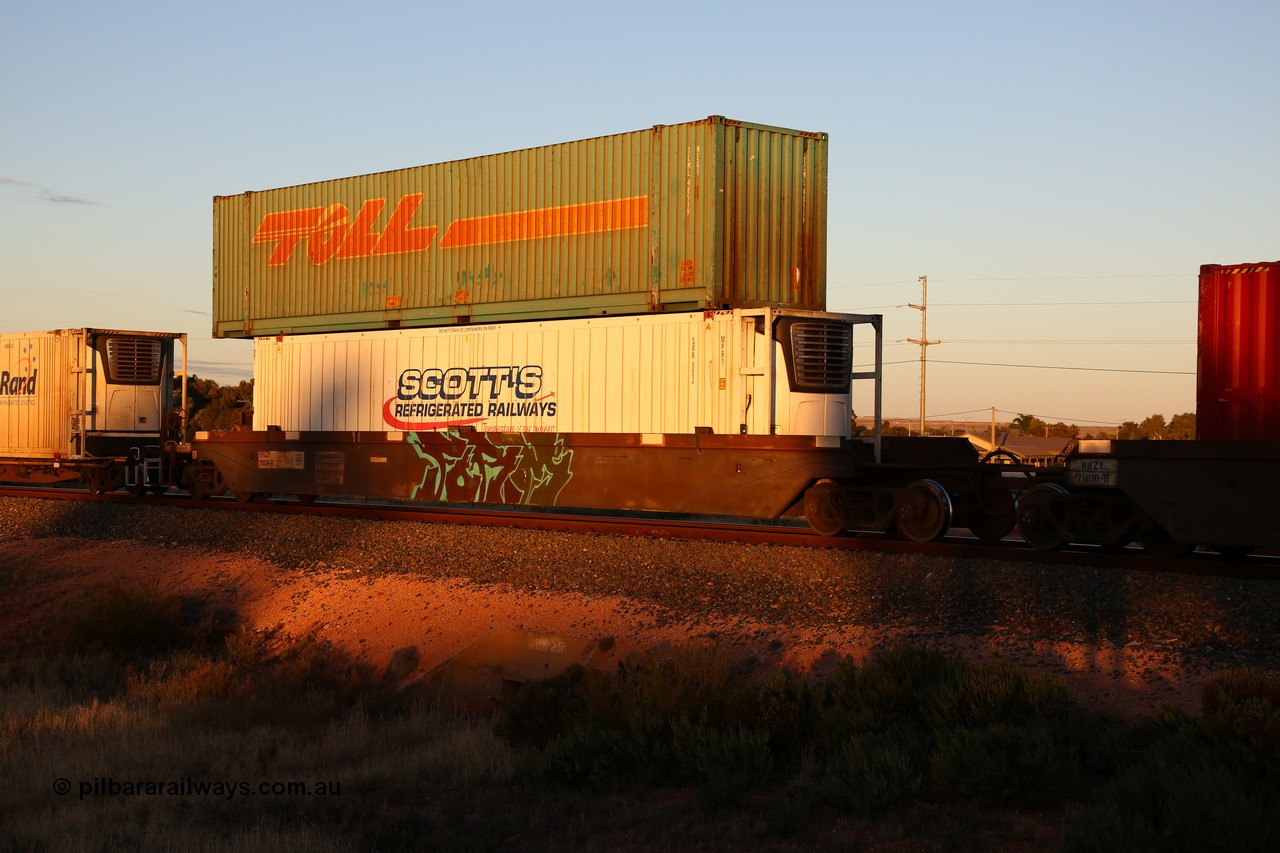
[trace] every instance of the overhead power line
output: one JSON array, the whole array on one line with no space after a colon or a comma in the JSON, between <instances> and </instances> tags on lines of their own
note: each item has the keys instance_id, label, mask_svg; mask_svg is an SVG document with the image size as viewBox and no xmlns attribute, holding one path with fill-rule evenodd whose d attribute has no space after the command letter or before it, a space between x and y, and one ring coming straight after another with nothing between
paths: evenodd
<instances>
[{"instance_id":1,"label":"overhead power line","mask_svg":"<svg viewBox=\"0 0 1280 853\"><path fill-rule=\"evenodd\" d=\"M1195 278L1197 274L1190 272L1183 273L1153 274L1046 276L983 277L975 278L935 278L935 282L958 283L1039 281L1123 280L1130 279L1180 278ZM861 288L913 284L911 279L898 280L870 283L828 284L829 289L844 288Z\"/></svg>"},{"instance_id":2,"label":"overhead power line","mask_svg":"<svg viewBox=\"0 0 1280 853\"><path fill-rule=\"evenodd\" d=\"M1041 281L1094 280L1167 278L1195 278L1198 273L1185 272L1183 273L1155 274L1113 274L1091 275L1061 276L1026 276L983 278L944 278L939 280L946 282L962 282L966 283L979 282L1024 281Z\"/></svg>"},{"instance_id":3,"label":"overhead power line","mask_svg":"<svg viewBox=\"0 0 1280 853\"><path fill-rule=\"evenodd\" d=\"M1112 368L1035 365L955 361L939 360L935 359L935 363L957 364L964 365L1014 368L1056 370L1066 370L1100 372L1150 374L1169 375L1185 375L1194 376L1196 371L1170 371Z\"/></svg>"},{"instance_id":4,"label":"overhead power line","mask_svg":"<svg viewBox=\"0 0 1280 853\"><path fill-rule=\"evenodd\" d=\"M1196 371L1170 371L1120 368L1081 367L1073 366L1013 364L933 359L933 363L960 365L1048 370L1063 370L1097 372L1144 374L1161 375L1177 375L1194 376ZM903 361L882 362L882 366L886 366L902 364L917 364L917 360ZM874 367L870 364L853 365L857 368L863 368Z\"/></svg>"},{"instance_id":5,"label":"overhead power line","mask_svg":"<svg viewBox=\"0 0 1280 853\"><path fill-rule=\"evenodd\" d=\"M1079 307L1114 306L1165 305L1197 304L1197 300L1152 300L1148 301L1066 301L1044 302L969 302L933 303L934 306L957 307ZM912 307L907 304L884 305L860 307L855 310L859 313Z\"/></svg>"},{"instance_id":6,"label":"overhead power line","mask_svg":"<svg viewBox=\"0 0 1280 853\"><path fill-rule=\"evenodd\" d=\"M947 342L951 344L1078 344L1097 345L1149 345L1154 344L1181 345L1197 343L1195 339L1043 339L958 339L950 338Z\"/></svg>"},{"instance_id":7,"label":"overhead power line","mask_svg":"<svg viewBox=\"0 0 1280 853\"><path fill-rule=\"evenodd\" d=\"M1047 306L1051 307L1072 306L1129 305L1162 305L1185 304L1197 304L1197 300L1160 300L1156 301L1087 301L1025 302L973 302L933 303L937 306L963 307L1032 307Z\"/></svg>"}]
</instances>

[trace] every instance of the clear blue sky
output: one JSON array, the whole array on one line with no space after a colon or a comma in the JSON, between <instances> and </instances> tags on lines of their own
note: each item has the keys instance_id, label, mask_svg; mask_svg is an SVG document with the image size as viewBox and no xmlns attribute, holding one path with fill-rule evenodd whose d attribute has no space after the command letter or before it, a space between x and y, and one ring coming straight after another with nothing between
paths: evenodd
<instances>
[{"instance_id":1,"label":"clear blue sky","mask_svg":"<svg viewBox=\"0 0 1280 853\"><path fill-rule=\"evenodd\" d=\"M211 340L211 197L455 159L720 115L830 134L829 306L834 310L883 312L888 330L886 415L911 420L919 415L919 348L897 342L920 336L918 276L929 276L929 350L928 415L997 409L1084 424L1195 410L1196 277L1200 264L1280 260L1280 3L1272 1L1032 3L398 3L20 3L8 0L0 65L0 331L97 326L188 331L195 373L228 382L249 376L250 343Z\"/></svg>"}]
</instances>

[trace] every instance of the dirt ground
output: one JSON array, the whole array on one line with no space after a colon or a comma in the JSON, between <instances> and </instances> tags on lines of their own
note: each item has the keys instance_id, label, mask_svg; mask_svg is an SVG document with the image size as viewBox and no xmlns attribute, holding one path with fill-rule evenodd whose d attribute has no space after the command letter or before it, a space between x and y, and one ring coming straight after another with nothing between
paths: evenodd
<instances>
[{"instance_id":1,"label":"dirt ground","mask_svg":"<svg viewBox=\"0 0 1280 853\"><path fill-rule=\"evenodd\" d=\"M714 642L734 656L822 675L843 655L862 661L871 649L895 639L892 629L853 625L804 629L737 618L682 621L649 605L621 598L523 591L412 576L290 571L234 553L211 554L180 548L152 547L124 541L92 542L66 538L35 538L0 542L0 568L7 591L0 606L0 642L12 651L15 639L91 585L106 582L146 585L160 592L198 598L208 606L233 610L249 629L277 629L297 636L311 632L382 671L396 655L397 679L419 678L494 632L514 630L583 640L589 664L610 667L634 653L666 645ZM1150 715L1161 703L1172 702L1195 714L1204 673L1184 672L1176 654L1158 650L1047 641L1012 633L981 638L933 638L937 645L973 660L1002 656L1061 678L1086 706L1129 719Z\"/></svg>"}]
</instances>

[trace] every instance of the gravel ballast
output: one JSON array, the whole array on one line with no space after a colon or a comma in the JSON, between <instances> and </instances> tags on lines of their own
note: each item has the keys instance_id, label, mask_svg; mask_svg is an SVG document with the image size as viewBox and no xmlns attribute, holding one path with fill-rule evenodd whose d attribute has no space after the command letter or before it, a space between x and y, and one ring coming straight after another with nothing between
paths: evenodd
<instances>
[{"instance_id":1,"label":"gravel ballast","mask_svg":"<svg viewBox=\"0 0 1280 853\"><path fill-rule=\"evenodd\" d=\"M1166 689L1147 698L1185 699L1208 671L1245 666L1280 672L1280 581L859 552L427 524L0 497L0 543L47 539L127 542L172 552L245 556L273 565L295 578L382 577L460 582L472 590L522 593L531 608L544 596L625 598L644 611L646 621L681 627L692 637L747 644L733 633L768 634L771 646L805 636L816 652L824 643L838 650L845 635L870 632L881 643L907 639L969 654L997 654L1066 671L1078 665L1118 679L1120 666L1158 669ZM1182 674L1182 685L1168 685L1170 668Z\"/></svg>"}]
</instances>

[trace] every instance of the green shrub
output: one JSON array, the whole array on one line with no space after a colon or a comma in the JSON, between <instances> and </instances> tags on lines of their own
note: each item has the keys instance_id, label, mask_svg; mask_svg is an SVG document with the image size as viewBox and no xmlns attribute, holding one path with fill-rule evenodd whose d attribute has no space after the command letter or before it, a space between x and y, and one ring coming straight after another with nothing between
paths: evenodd
<instances>
[{"instance_id":1,"label":"green shrub","mask_svg":"<svg viewBox=\"0 0 1280 853\"><path fill-rule=\"evenodd\" d=\"M63 614L55 627L55 635L61 638L61 649L75 653L109 652L126 656L147 656L206 644L215 631L211 620L184 613L182 600L176 596L163 594L151 588L128 587L115 583L93 586Z\"/></svg>"},{"instance_id":2,"label":"green shrub","mask_svg":"<svg viewBox=\"0 0 1280 853\"><path fill-rule=\"evenodd\" d=\"M1079 792L1084 781L1080 754L1049 719L1023 722L994 722L986 726L957 728L941 733L932 764L932 778L938 785L971 798L981 805L1026 808L1034 808L1060 801Z\"/></svg>"},{"instance_id":3,"label":"green shrub","mask_svg":"<svg viewBox=\"0 0 1280 853\"><path fill-rule=\"evenodd\" d=\"M770 781L774 772L768 732L761 729L743 727L723 728L699 725L688 725L675 730L673 747L680 766L693 774L697 782L700 802L707 808L718 808L739 804L747 794Z\"/></svg>"},{"instance_id":4,"label":"green shrub","mask_svg":"<svg viewBox=\"0 0 1280 853\"><path fill-rule=\"evenodd\" d=\"M791 764L799 760L802 753L811 743L818 716L819 692L814 683L789 670L779 670L770 674L761 685L757 699L759 725L766 730L774 760L781 764Z\"/></svg>"},{"instance_id":5,"label":"green shrub","mask_svg":"<svg viewBox=\"0 0 1280 853\"><path fill-rule=\"evenodd\" d=\"M923 715L930 724L939 729L976 726L1015 721L1023 721L1072 711L1075 707L1074 699L1061 681L1042 674L1022 669L1003 658L976 664L964 664L957 666L950 679L924 697Z\"/></svg>"},{"instance_id":6,"label":"green shrub","mask_svg":"<svg viewBox=\"0 0 1280 853\"><path fill-rule=\"evenodd\" d=\"M906 643L898 643L891 647L873 652L859 671L850 659L843 660L830 680L815 687L815 718L812 745L822 754L832 755L842 749L848 740L870 732L878 732L904 722L922 723L923 698L943 689L954 680L957 667L955 663L939 653Z\"/></svg>"},{"instance_id":7,"label":"green shrub","mask_svg":"<svg viewBox=\"0 0 1280 853\"><path fill-rule=\"evenodd\" d=\"M573 787L598 790L615 788L636 774L636 763L632 742L625 731L585 726L572 729L551 739L529 755L521 769L524 776L532 783L555 783Z\"/></svg>"},{"instance_id":8,"label":"green shrub","mask_svg":"<svg viewBox=\"0 0 1280 853\"><path fill-rule=\"evenodd\" d=\"M898 643L888 648L873 653L865 663L856 681L856 703L868 712L878 723L887 723L904 717L919 718L923 707L932 695L951 686L958 675L960 664L941 653L908 643Z\"/></svg>"},{"instance_id":9,"label":"green shrub","mask_svg":"<svg viewBox=\"0 0 1280 853\"><path fill-rule=\"evenodd\" d=\"M743 675L734 671L727 658L714 650L696 649L647 656L611 675L576 667L558 676L525 686L497 724L496 731L511 744L537 750L524 764L528 779L589 787L616 786L628 780L647 784L697 783L705 805L716 807L732 803L771 778L774 766L770 729L762 723L761 700ZM798 685L784 679L773 683L777 700L769 704L782 728L803 713L789 708L786 695Z\"/></svg>"},{"instance_id":10,"label":"green shrub","mask_svg":"<svg viewBox=\"0 0 1280 853\"><path fill-rule=\"evenodd\" d=\"M865 816L876 815L909 801L919 792L927 764L930 745L927 735L914 724L900 723L880 732L867 733L848 739L827 763L825 780L821 786L824 802L838 810Z\"/></svg>"},{"instance_id":11,"label":"green shrub","mask_svg":"<svg viewBox=\"0 0 1280 853\"><path fill-rule=\"evenodd\" d=\"M1230 733L1275 756L1280 756L1280 679L1275 675L1247 669L1234 669L1212 674L1204 683L1202 689L1202 709L1205 722L1218 731Z\"/></svg>"},{"instance_id":12,"label":"green shrub","mask_svg":"<svg viewBox=\"0 0 1280 853\"><path fill-rule=\"evenodd\" d=\"M1186 721L1158 732L1100 795L1099 804L1081 812L1065 831L1064 849L1070 851L1153 849L1173 851L1231 851L1280 849L1280 778L1272 760L1243 740L1223 736L1204 722Z\"/></svg>"},{"instance_id":13,"label":"green shrub","mask_svg":"<svg viewBox=\"0 0 1280 853\"><path fill-rule=\"evenodd\" d=\"M812 784L805 779L801 780L787 786L779 795L766 803L762 816L764 826L767 832L775 837L786 838L794 835L810 824L815 809L816 793Z\"/></svg>"},{"instance_id":14,"label":"green shrub","mask_svg":"<svg viewBox=\"0 0 1280 853\"><path fill-rule=\"evenodd\" d=\"M564 672L545 679L525 683L495 725L495 733L516 747L542 747L579 725L588 717L584 709L584 697L588 690L584 681L603 679L602 673L574 664Z\"/></svg>"}]
</instances>

